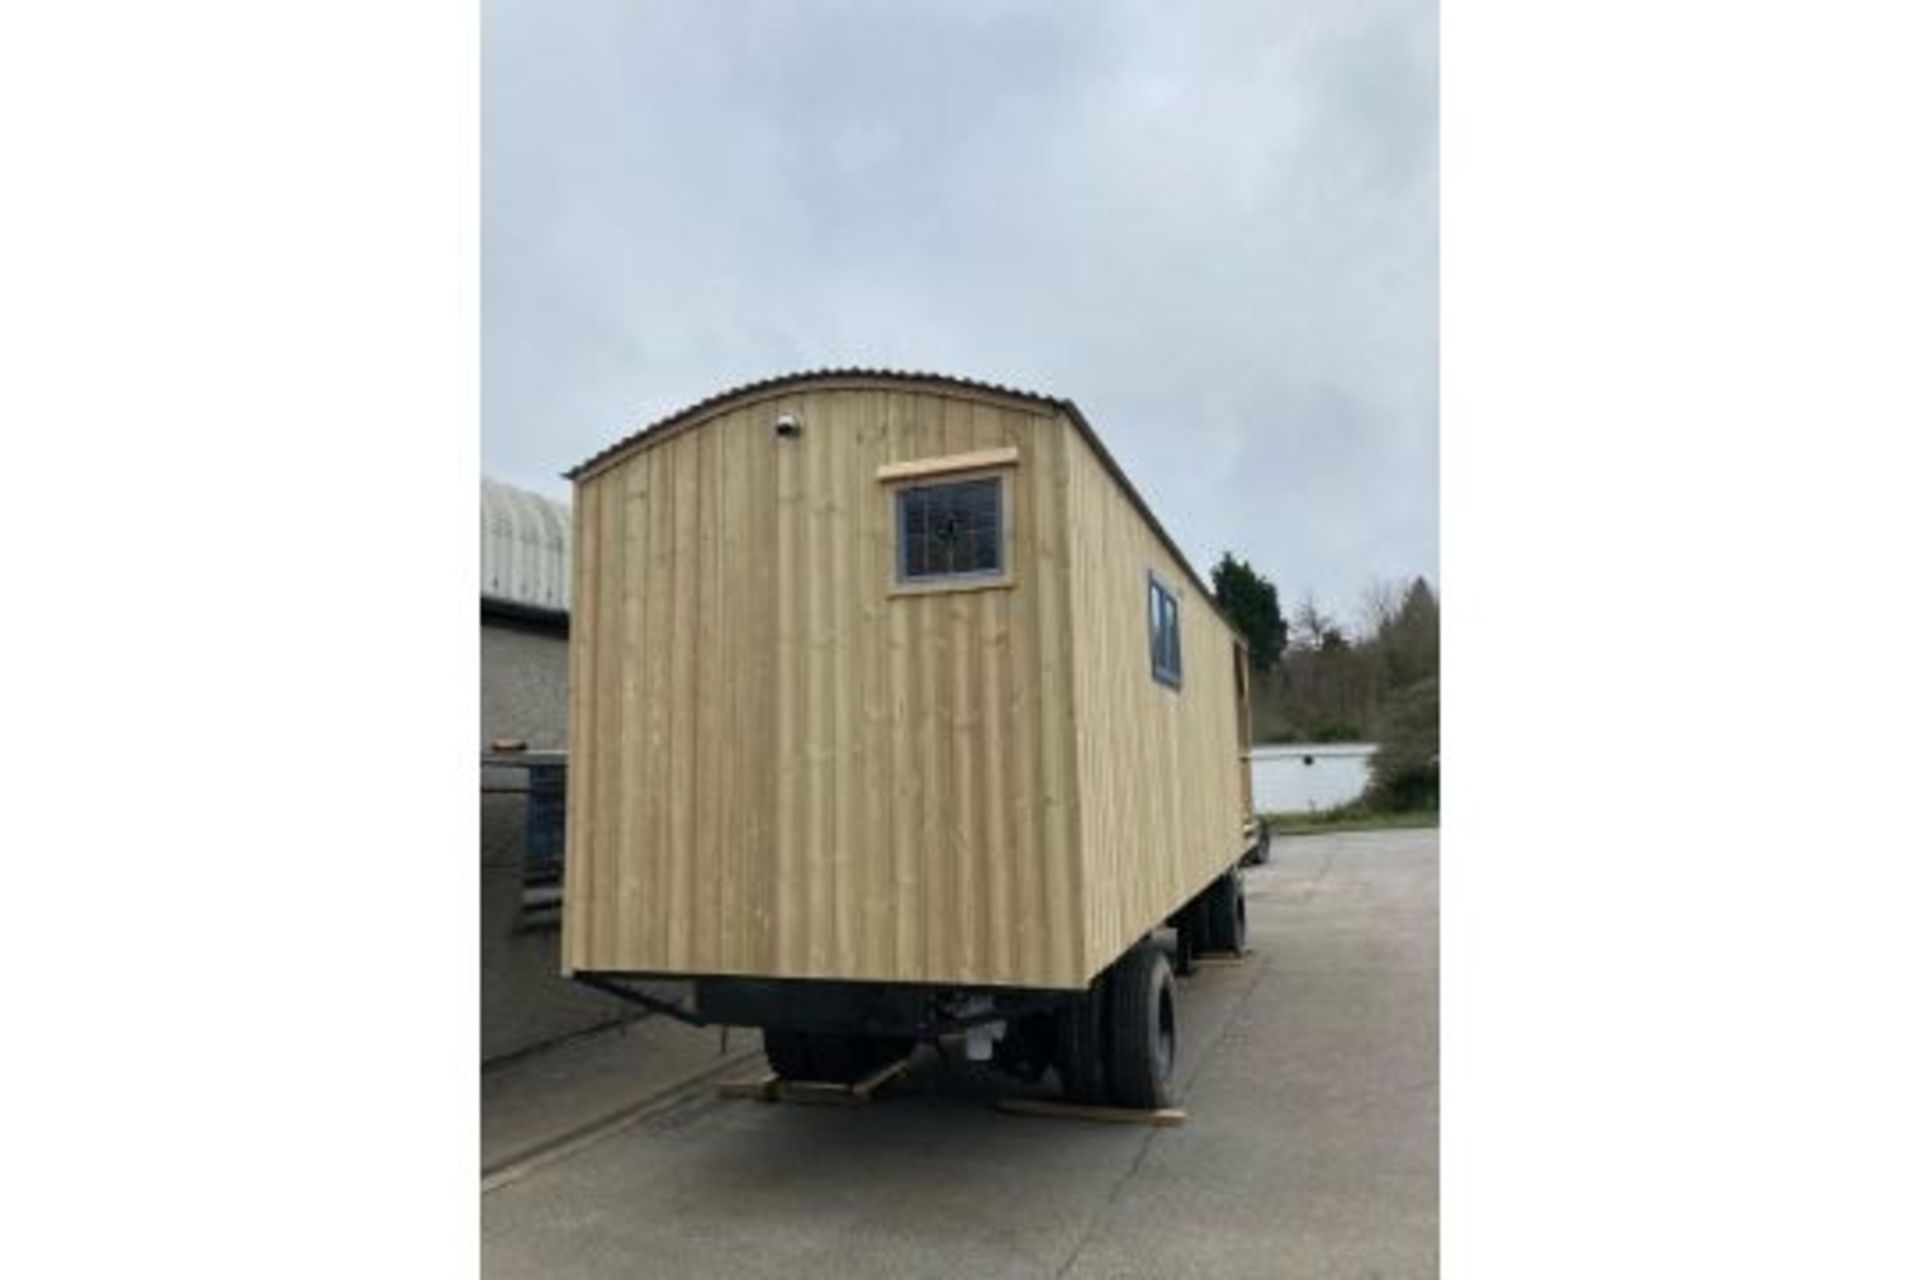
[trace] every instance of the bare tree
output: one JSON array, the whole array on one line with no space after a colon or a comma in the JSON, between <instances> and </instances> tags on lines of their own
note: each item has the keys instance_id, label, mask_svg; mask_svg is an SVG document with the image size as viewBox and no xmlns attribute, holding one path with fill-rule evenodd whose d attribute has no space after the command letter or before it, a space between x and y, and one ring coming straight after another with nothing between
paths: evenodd
<instances>
[{"instance_id":1,"label":"bare tree","mask_svg":"<svg viewBox=\"0 0 1920 1280\"><path fill-rule=\"evenodd\" d=\"M1291 625L1292 632L1305 641L1308 649L1317 651L1322 648L1329 633L1338 633L1338 628L1333 618L1320 609L1311 592L1303 596L1301 603L1296 608Z\"/></svg>"},{"instance_id":2,"label":"bare tree","mask_svg":"<svg viewBox=\"0 0 1920 1280\"><path fill-rule=\"evenodd\" d=\"M1408 594L1409 584L1404 580L1374 577L1362 592L1361 611L1362 639L1371 639L1381 637L1400 615Z\"/></svg>"}]
</instances>

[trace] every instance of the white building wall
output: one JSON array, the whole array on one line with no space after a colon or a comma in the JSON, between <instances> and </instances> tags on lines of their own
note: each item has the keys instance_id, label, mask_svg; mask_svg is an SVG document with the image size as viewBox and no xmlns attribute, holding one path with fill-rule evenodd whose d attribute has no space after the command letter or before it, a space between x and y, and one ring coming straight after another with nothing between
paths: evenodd
<instances>
[{"instance_id":1,"label":"white building wall","mask_svg":"<svg viewBox=\"0 0 1920 1280\"><path fill-rule=\"evenodd\" d=\"M1335 807L1358 798L1367 784L1370 759L1379 747L1370 743L1339 743L1335 744L1295 744L1255 746L1251 753L1252 783L1256 813L1286 813L1312 811Z\"/></svg>"}]
</instances>

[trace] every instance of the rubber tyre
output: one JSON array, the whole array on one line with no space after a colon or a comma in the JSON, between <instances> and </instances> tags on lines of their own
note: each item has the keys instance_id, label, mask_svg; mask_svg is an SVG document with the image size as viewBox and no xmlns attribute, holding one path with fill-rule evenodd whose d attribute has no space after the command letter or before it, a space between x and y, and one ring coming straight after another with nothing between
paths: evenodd
<instances>
[{"instance_id":1,"label":"rubber tyre","mask_svg":"<svg viewBox=\"0 0 1920 1280\"><path fill-rule=\"evenodd\" d=\"M1156 1110L1170 1105L1177 1044L1173 973L1164 953L1150 943L1139 944L1125 955L1112 969L1109 1018L1107 1027L1108 1054L1107 1091L1114 1106Z\"/></svg>"},{"instance_id":2,"label":"rubber tyre","mask_svg":"<svg viewBox=\"0 0 1920 1280\"><path fill-rule=\"evenodd\" d=\"M1176 915L1173 924L1175 943L1172 965L1176 976L1191 976L1197 969L1195 959L1204 947L1201 926L1201 914L1191 908L1186 908Z\"/></svg>"},{"instance_id":3,"label":"rubber tyre","mask_svg":"<svg viewBox=\"0 0 1920 1280\"><path fill-rule=\"evenodd\" d=\"M1244 893L1240 874L1237 868L1220 878L1207 892L1205 902L1207 949L1241 955L1246 950L1247 936Z\"/></svg>"},{"instance_id":4,"label":"rubber tyre","mask_svg":"<svg viewBox=\"0 0 1920 1280\"><path fill-rule=\"evenodd\" d=\"M763 1043L769 1062L776 1074L785 1080L840 1084L852 1084L909 1055L915 1042L905 1037L870 1036L853 1033L781 1031L770 1029L763 1032Z\"/></svg>"},{"instance_id":5,"label":"rubber tyre","mask_svg":"<svg viewBox=\"0 0 1920 1280\"><path fill-rule=\"evenodd\" d=\"M813 1080L824 1083L854 1084L911 1052L912 1041L898 1038L870 1036L855 1033L815 1032L808 1035Z\"/></svg>"},{"instance_id":6,"label":"rubber tyre","mask_svg":"<svg viewBox=\"0 0 1920 1280\"><path fill-rule=\"evenodd\" d=\"M809 1033L809 1052L813 1071L812 1080L820 1083L851 1084L867 1074L864 1041L859 1037L842 1033L817 1033Z\"/></svg>"},{"instance_id":7,"label":"rubber tyre","mask_svg":"<svg viewBox=\"0 0 1920 1280\"><path fill-rule=\"evenodd\" d=\"M771 1069L782 1079L803 1081L815 1078L810 1049L810 1036L806 1032L768 1028L763 1031L763 1047Z\"/></svg>"},{"instance_id":8,"label":"rubber tyre","mask_svg":"<svg viewBox=\"0 0 1920 1280\"><path fill-rule=\"evenodd\" d=\"M911 1037L871 1035L863 1037L866 1043L866 1070L862 1072L862 1078L910 1056L916 1048L917 1041Z\"/></svg>"},{"instance_id":9,"label":"rubber tyre","mask_svg":"<svg viewBox=\"0 0 1920 1280\"><path fill-rule=\"evenodd\" d=\"M1106 1080L1102 1009L1105 993L1104 974L1083 994L1073 997L1057 1016L1059 1037L1056 1059L1064 1094L1069 1100L1094 1105L1106 1102Z\"/></svg>"},{"instance_id":10,"label":"rubber tyre","mask_svg":"<svg viewBox=\"0 0 1920 1280\"><path fill-rule=\"evenodd\" d=\"M1263 821L1259 826L1254 843L1241 860L1241 866L1263 866L1269 864L1271 833Z\"/></svg>"}]
</instances>

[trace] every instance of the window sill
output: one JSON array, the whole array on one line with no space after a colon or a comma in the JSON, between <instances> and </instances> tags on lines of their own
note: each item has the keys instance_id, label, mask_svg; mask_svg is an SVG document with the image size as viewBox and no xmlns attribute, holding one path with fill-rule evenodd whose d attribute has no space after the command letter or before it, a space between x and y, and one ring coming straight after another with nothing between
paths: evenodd
<instances>
[{"instance_id":1,"label":"window sill","mask_svg":"<svg viewBox=\"0 0 1920 1280\"><path fill-rule=\"evenodd\" d=\"M904 583L896 582L891 585L887 595L890 599L894 598L963 593L990 590L1010 589L1016 585L1016 580L1011 574L997 577L986 577L975 579L953 579Z\"/></svg>"}]
</instances>

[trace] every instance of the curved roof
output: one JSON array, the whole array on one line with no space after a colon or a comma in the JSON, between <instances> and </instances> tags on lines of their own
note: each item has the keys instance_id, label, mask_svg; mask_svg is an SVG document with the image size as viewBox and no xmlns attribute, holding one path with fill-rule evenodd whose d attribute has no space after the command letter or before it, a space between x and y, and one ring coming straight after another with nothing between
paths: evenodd
<instances>
[{"instance_id":1,"label":"curved roof","mask_svg":"<svg viewBox=\"0 0 1920 1280\"><path fill-rule=\"evenodd\" d=\"M924 387L1028 401L1042 411L1063 411L1079 416L1071 401L973 379L934 373L848 367L796 372L738 385L678 410L629 434L564 473L567 479L577 479L636 446L705 417L734 402L773 394L811 384L838 382L876 382L920 385Z\"/></svg>"},{"instance_id":2,"label":"curved roof","mask_svg":"<svg viewBox=\"0 0 1920 1280\"><path fill-rule=\"evenodd\" d=\"M481 598L565 614L569 607L569 550L571 527L569 506L483 476L481 480Z\"/></svg>"},{"instance_id":3,"label":"curved roof","mask_svg":"<svg viewBox=\"0 0 1920 1280\"><path fill-rule=\"evenodd\" d=\"M833 383L883 383L918 386L927 390L980 398L998 398L1025 402L1041 412L1062 414L1083 436L1105 468L1214 611L1238 638L1240 632L1214 598L1208 580L1197 572L1145 502L1072 400L968 378L936 373L853 367L842 367L790 373L739 385L683 408L638 429L565 472L565 477L576 481L605 466L618 457L715 415L727 406L800 388Z\"/></svg>"}]
</instances>

